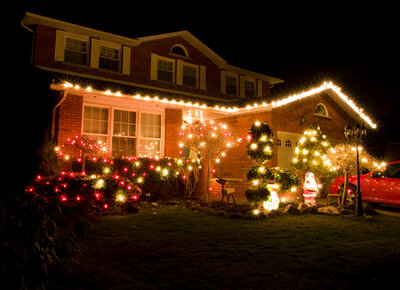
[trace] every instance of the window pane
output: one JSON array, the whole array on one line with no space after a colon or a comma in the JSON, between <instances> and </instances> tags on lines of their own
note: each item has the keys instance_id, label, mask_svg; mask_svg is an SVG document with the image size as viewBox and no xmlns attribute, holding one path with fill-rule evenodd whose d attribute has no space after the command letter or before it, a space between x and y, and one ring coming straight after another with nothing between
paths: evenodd
<instances>
[{"instance_id":1,"label":"window pane","mask_svg":"<svg viewBox=\"0 0 400 290\"><path fill-rule=\"evenodd\" d=\"M67 62L76 64L87 65L87 42L85 41L80 40L67 37L66 40L66 45L64 57L64 61Z\"/></svg>"},{"instance_id":2,"label":"window pane","mask_svg":"<svg viewBox=\"0 0 400 290\"><path fill-rule=\"evenodd\" d=\"M101 68L106 69L114 71L119 71L119 49L112 48L103 46L100 47L99 68Z\"/></svg>"},{"instance_id":3,"label":"window pane","mask_svg":"<svg viewBox=\"0 0 400 290\"><path fill-rule=\"evenodd\" d=\"M187 66L183 65L183 69L182 84L187 86L196 87L197 81L196 74L197 76L197 71L195 67Z\"/></svg>"},{"instance_id":4,"label":"window pane","mask_svg":"<svg viewBox=\"0 0 400 290\"><path fill-rule=\"evenodd\" d=\"M173 77L172 62L158 59L157 74L157 79L160 80L170 82L172 82Z\"/></svg>"},{"instance_id":5,"label":"window pane","mask_svg":"<svg viewBox=\"0 0 400 290\"><path fill-rule=\"evenodd\" d=\"M234 77L226 76L226 93L230 95L237 95L236 78Z\"/></svg>"},{"instance_id":6,"label":"window pane","mask_svg":"<svg viewBox=\"0 0 400 290\"><path fill-rule=\"evenodd\" d=\"M157 114L153 114L143 113L141 115L141 135L142 137L153 138L160 138L161 136L161 115Z\"/></svg>"},{"instance_id":7,"label":"window pane","mask_svg":"<svg viewBox=\"0 0 400 290\"><path fill-rule=\"evenodd\" d=\"M139 146L139 157L159 156L160 154L160 140L156 139L141 139Z\"/></svg>"},{"instance_id":8,"label":"window pane","mask_svg":"<svg viewBox=\"0 0 400 290\"><path fill-rule=\"evenodd\" d=\"M108 134L108 109L106 108L102 108L90 106L85 106L84 109L83 131L84 133L95 134Z\"/></svg>"},{"instance_id":9,"label":"window pane","mask_svg":"<svg viewBox=\"0 0 400 290\"><path fill-rule=\"evenodd\" d=\"M113 137L112 140L112 153L113 155L124 156L135 156L136 154L136 138L117 137Z\"/></svg>"}]
</instances>

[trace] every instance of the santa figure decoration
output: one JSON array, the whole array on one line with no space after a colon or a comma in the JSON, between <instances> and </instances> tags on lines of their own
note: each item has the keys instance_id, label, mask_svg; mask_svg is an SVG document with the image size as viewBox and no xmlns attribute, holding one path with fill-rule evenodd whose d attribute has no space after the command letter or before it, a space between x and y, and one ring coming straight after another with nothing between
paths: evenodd
<instances>
[{"instance_id":1,"label":"santa figure decoration","mask_svg":"<svg viewBox=\"0 0 400 290\"><path fill-rule=\"evenodd\" d=\"M315 199L318 192L318 187L315 180L314 174L311 172L307 172L305 176L305 180L303 188L304 192L303 195L305 204L310 205L315 205Z\"/></svg>"}]
</instances>

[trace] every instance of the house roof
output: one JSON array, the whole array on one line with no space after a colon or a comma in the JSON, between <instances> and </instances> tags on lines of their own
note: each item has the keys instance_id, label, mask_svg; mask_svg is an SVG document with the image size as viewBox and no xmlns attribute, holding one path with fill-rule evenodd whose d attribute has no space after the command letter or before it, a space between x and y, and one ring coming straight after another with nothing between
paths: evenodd
<instances>
[{"instance_id":1,"label":"house roof","mask_svg":"<svg viewBox=\"0 0 400 290\"><path fill-rule=\"evenodd\" d=\"M157 40L174 37L181 37L211 60L221 69L248 75L263 80L267 81L272 85L285 82L283 80L259 73L251 71L228 64L224 59L212 50L187 30L135 38L130 38L102 31L74 24L27 12L21 22L24 27L31 25L36 25L38 24L66 31L71 33L88 35L89 36L106 40L134 47L138 46L144 42Z\"/></svg>"},{"instance_id":2,"label":"house roof","mask_svg":"<svg viewBox=\"0 0 400 290\"><path fill-rule=\"evenodd\" d=\"M140 41L145 42L159 40L167 38L176 37L180 37L182 38L202 53L215 63L220 69L255 77L255 78L267 81L272 85L285 82L283 80L263 74L251 71L228 64L229 63L212 50L187 30L183 30L185 31L180 31L168 33L136 38Z\"/></svg>"}]
</instances>

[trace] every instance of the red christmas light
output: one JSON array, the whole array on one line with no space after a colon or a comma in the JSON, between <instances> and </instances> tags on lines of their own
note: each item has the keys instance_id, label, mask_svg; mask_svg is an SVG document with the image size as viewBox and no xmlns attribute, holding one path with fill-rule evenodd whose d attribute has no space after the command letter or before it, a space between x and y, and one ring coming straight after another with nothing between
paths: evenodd
<instances>
[{"instance_id":1,"label":"red christmas light","mask_svg":"<svg viewBox=\"0 0 400 290\"><path fill-rule=\"evenodd\" d=\"M67 196L65 195L61 195L60 197L61 201L66 202L67 200Z\"/></svg>"},{"instance_id":2,"label":"red christmas light","mask_svg":"<svg viewBox=\"0 0 400 290\"><path fill-rule=\"evenodd\" d=\"M106 210L108 208L108 204L105 203L103 206Z\"/></svg>"},{"instance_id":3,"label":"red christmas light","mask_svg":"<svg viewBox=\"0 0 400 290\"><path fill-rule=\"evenodd\" d=\"M134 194L130 197L135 201L137 201L139 199L139 195L138 194Z\"/></svg>"}]
</instances>

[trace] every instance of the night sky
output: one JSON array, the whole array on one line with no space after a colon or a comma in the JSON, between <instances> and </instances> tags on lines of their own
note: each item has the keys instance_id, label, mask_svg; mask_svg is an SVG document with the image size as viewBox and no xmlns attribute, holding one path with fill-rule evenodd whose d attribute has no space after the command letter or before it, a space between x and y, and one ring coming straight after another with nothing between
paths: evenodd
<instances>
[{"instance_id":1,"label":"night sky","mask_svg":"<svg viewBox=\"0 0 400 290\"><path fill-rule=\"evenodd\" d=\"M373 2L359 6L340 5L338 1L324 1L325 5L317 4L298 4L286 3L278 5L260 1L234 2L174 1L162 4L150 1L146 5L131 0L129 8L119 1L101 3L96 1L91 7L82 1L77 2L71 1L49 6L36 1L29 4L22 4L14 11L12 36L18 44L15 50L18 65L11 68L18 69L18 79L28 85L20 87L20 93L25 96L35 88L39 90L43 98L26 100L22 118L27 121L27 138L31 138L34 145L42 139L40 131L47 126L38 116L47 117L51 112L50 98L44 90L45 84L38 85L38 79L29 65L31 34L23 29L19 25L25 11L124 36L133 38L182 30L187 30L232 65L282 79L286 82L273 88L273 94L282 95L305 90L326 80L332 81L366 111L378 124L377 133L370 133L371 143L376 143L376 150L382 150L388 142L400 141L400 99L397 87L399 82L400 46L398 39L399 29L395 7ZM11 132L17 131L11 126Z\"/></svg>"}]
</instances>

